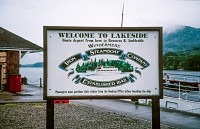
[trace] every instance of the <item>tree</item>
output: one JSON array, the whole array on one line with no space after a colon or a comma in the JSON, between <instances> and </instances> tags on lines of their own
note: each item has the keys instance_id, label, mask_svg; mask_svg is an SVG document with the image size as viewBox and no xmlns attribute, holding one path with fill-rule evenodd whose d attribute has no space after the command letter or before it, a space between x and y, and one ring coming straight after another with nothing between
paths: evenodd
<instances>
[{"instance_id":1,"label":"tree","mask_svg":"<svg viewBox=\"0 0 200 129\"><path fill-rule=\"evenodd\" d=\"M200 52L196 52L194 53L193 53L189 55L188 56L186 60L186 66L185 66L187 70L193 70L200 71Z\"/></svg>"}]
</instances>

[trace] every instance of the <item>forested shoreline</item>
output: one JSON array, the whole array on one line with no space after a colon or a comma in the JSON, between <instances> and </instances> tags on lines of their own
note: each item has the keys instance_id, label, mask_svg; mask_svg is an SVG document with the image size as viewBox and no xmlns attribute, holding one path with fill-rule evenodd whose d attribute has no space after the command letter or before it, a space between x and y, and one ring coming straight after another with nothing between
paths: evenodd
<instances>
[{"instance_id":1,"label":"forested shoreline","mask_svg":"<svg viewBox=\"0 0 200 129\"><path fill-rule=\"evenodd\" d=\"M192 52L183 53L181 52L168 52L163 55L163 69L166 70L187 70L196 71L200 71L200 51L194 51Z\"/></svg>"}]
</instances>

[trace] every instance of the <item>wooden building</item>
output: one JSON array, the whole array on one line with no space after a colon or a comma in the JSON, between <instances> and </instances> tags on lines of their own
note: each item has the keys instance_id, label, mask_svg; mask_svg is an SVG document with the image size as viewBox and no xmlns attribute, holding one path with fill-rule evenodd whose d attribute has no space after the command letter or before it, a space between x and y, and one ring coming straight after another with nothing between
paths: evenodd
<instances>
[{"instance_id":1,"label":"wooden building","mask_svg":"<svg viewBox=\"0 0 200 129\"><path fill-rule=\"evenodd\" d=\"M39 52L43 51L43 48L21 37L1 27L0 28L0 90L7 90L8 88L8 79L7 79L10 74L19 74L20 60L26 54L35 52Z\"/></svg>"}]
</instances>

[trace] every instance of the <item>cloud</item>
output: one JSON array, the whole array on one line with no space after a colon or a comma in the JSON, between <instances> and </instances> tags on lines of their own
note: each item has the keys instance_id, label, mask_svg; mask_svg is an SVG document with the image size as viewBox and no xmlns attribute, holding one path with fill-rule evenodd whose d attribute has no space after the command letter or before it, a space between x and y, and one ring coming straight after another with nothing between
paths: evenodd
<instances>
[{"instance_id":1,"label":"cloud","mask_svg":"<svg viewBox=\"0 0 200 129\"><path fill-rule=\"evenodd\" d=\"M200 16L199 18L200 10L200 1L194 0L154 0L152 1L146 0L83 0L21 0L0 0L0 26L24 38L41 46L43 46L43 26L103 26L120 27L121 23L122 6L124 2L124 27L132 27L159 26L163 26L164 30L164 33L170 33L182 28L184 25L200 28ZM30 59L37 60L40 56L31 55ZM27 56L24 60L24 62L29 59Z\"/></svg>"},{"instance_id":2,"label":"cloud","mask_svg":"<svg viewBox=\"0 0 200 129\"><path fill-rule=\"evenodd\" d=\"M183 26L185 25L200 28L200 16L199 18L200 10L200 1L190 1L158 0L151 1L147 0L106 0L67 0L26 0L0 0L0 25L5 28L43 47L43 26L97 26L105 26L120 27L121 23L121 18L122 8L123 2L125 6L124 13L124 22L123 26L127 27L150 26L163 26L165 31L172 30L178 26Z\"/></svg>"}]
</instances>

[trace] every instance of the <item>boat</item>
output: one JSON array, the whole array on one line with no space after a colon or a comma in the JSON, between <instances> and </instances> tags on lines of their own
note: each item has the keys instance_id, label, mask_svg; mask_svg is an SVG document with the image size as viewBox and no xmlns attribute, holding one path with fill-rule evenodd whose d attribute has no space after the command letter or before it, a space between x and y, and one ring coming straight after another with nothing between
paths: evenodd
<instances>
[{"instance_id":1,"label":"boat","mask_svg":"<svg viewBox=\"0 0 200 129\"><path fill-rule=\"evenodd\" d=\"M99 67L98 67L94 70L97 72L110 72L115 73L118 72L116 73L122 72L118 70L118 68L113 67L115 66L101 66Z\"/></svg>"},{"instance_id":2,"label":"boat","mask_svg":"<svg viewBox=\"0 0 200 129\"><path fill-rule=\"evenodd\" d=\"M117 68L113 66L98 66L94 71L88 70L86 71L87 75L88 73L93 74L110 74L121 73L121 71Z\"/></svg>"}]
</instances>

